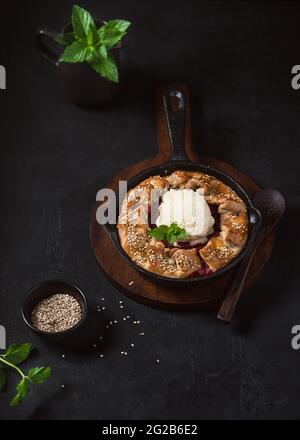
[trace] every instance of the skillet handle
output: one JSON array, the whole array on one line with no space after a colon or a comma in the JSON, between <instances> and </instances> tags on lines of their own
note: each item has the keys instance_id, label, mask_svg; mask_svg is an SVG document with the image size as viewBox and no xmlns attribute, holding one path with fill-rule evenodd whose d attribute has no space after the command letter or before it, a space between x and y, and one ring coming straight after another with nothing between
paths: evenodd
<instances>
[{"instance_id":1,"label":"skillet handle","mask_svg":"<svg viewBox=\"0 0 300 440\"><path fill-rule=\"evenodd\" d=\"M163 101L164 113L166 120L169 139L171 147L171 156L170 161L189 160L185 150L186 126L186 98L183 90L175 87L165 92L163 96Z\"/></svg>"}]
</instances>

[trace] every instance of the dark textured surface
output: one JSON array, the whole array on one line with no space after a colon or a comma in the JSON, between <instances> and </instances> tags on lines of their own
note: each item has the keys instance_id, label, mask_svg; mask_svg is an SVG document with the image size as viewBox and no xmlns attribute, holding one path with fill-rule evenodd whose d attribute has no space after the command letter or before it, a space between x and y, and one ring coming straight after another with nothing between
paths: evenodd
<instances>
[{"instance_id":1,"label":"dark textured surface","mask_svg":"<svg viewBox=\"0 0 300 440\"><path fill-rule=\"evenodd\" d=\"M0 91L1 247L0 322L7 327L8 342L31 340L38 351L26 365L49 363L54 369L52 381L34 390L24 405L13 410L6 405L16 380L12 374L7 392L1 394L0 418L98 419L107 418L299 418L300 408L299 363L300 352L291 349L291 327L300 321L298 234L299 205L300 91L293 91L290 85L292 65L299 64L299 30L300 8L296 3L263 3L173 2L168 3L80 1L101 18L129 18L133 23L125 48L128 79L123 92L115 106L100 112L86 111L64 102L58 90L54 69L35 52L32 40L35 29L40 25L62 26L69 15L72 1L28 1L1 6L0 27L0 63L6 66L8 91ZM189 314L169 313L146 308L123 297L103 278L90 248L89 237L89 218L96 191L121 168L155 153L156 139L153 98L154 81L187 81L192 93L192 106L195 143L205 152L231 163L252 176L264 187L276 187L286 196L288 211L281 225L273 255L260 281L254 286L240 310L238 319L232 329L216 323L215 314ZM51 344L31 334L22 322L20 311L23 295L32 285L47 278L67 278L77 283L86 293L93 309L105 297L106 311L92 314L91 329L85 341L77 340L72 349ZM101 347L99 338L105 318L119 321L105 336ZM121 319L128 314L142 323L138 326ZM118 300L124 300L124 310L119 307ZM119 354L123 349L129 353L126 357Z\"/></svg>"}]
</instances>

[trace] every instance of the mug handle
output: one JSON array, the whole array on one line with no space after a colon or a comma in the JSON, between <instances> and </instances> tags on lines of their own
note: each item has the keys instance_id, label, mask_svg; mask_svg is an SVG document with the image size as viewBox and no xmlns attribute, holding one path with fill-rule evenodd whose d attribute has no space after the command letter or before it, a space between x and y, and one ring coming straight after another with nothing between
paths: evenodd
<instances>
[{"instance_id":1,"label":"mug handle","mask_svg":"<svg viewBox=\"0 0 300 440\"><path fill-rule=\"evenodd\" d=\"M61 34L58 31L47 27L42 27L36 32L34 42L35 40L35 45L37 49L49 62L55 66L57 66L59 57L45 42L46 38L46 37L54 41Z\"/></svg>"}]
</instances>

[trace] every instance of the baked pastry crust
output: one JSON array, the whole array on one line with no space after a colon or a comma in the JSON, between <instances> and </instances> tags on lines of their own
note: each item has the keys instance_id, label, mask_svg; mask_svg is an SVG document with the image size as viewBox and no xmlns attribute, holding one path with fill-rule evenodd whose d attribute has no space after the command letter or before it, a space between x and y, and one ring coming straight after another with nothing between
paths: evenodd
<instances>
[{"instance_id":1,"label":"baked pastry crust","mask_svg":"<svg viewBox=\"0 0 300 440\"><path fill-rule=\"evenodd\" d=\"M230 263L241 252L247 241L249 225L247 207L241 198L229 187L213 176L198 172L181 170L177 170L167 176L152 176L146 179L129 191L123 201L118 221L118 229L121 246L130 258L146 270L163 276L182 279L194 274L197 270L205 265L214 273ZM156 197L161 197L169 188L190 189L201 192L204 196L208 204L216 206L220 220L219 230L213 234L205 245L187 249L175 247L170 247L157 239L148 235L149 227L149 208L153 194L152 190L156 190Z\"/></svg>"}]
</instances>

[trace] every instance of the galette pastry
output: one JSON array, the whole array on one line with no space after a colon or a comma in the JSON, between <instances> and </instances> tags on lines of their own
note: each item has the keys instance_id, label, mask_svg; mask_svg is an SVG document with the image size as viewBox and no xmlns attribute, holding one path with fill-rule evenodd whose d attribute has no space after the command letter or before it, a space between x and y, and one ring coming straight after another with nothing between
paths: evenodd
<instances>
[{"instance_id":1,"label":"galette pastry","mask_svg":"<svg viewBox=\"0 0 300 440\"><path fill-rule=\"evenodd\" d=\"M121 246L130 258L137 264L148 271L162 276L182 279L195 276L205 276L216 272L231 262L241 252L247 241L249 224L247 208L244 202L231 188L215 177L199 172L178 170L167 176L151 176L129 190L123 201L118 221L118 229ZM173 241L159 238L150 232L157 228L166 231L175 224L183 230L185 235Z\"/></svg>"}]
</instances>

